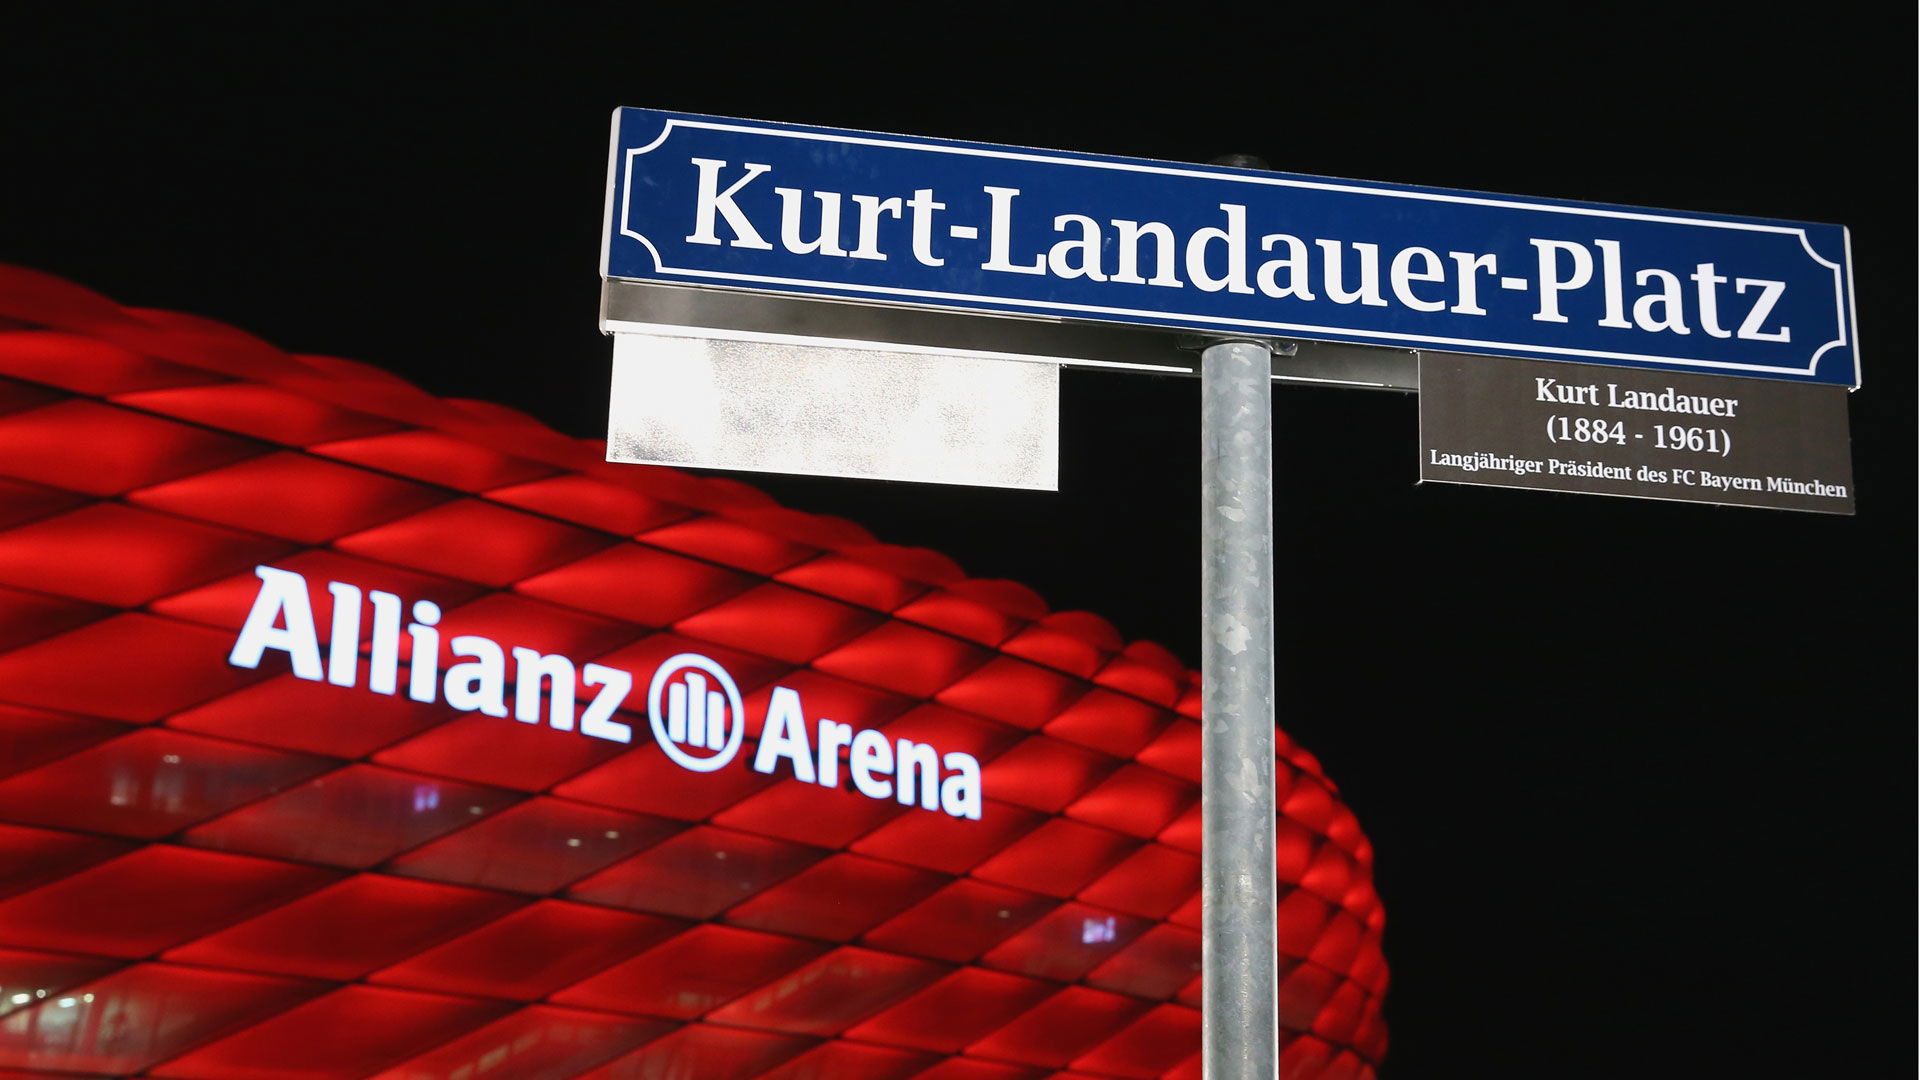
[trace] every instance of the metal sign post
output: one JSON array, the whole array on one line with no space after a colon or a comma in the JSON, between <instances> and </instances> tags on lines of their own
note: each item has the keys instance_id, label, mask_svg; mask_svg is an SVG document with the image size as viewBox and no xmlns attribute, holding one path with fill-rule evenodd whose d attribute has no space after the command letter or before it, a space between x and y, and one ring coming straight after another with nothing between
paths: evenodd
<instances>
[{"instance_id":1,"label":"metal sign post","mask_svg":"<svg viewBox=\"0 0 1920 1080\"><path fill-rule=\"evenodd\" d=\"M1275 793L1271 351L1261 343L1231 340L1206 347L1201 358L1202 404L1203 632L1202 655L1202 895L1203 1075L1210 1080L1274 1080L1278 1062L1275 822Z\"/></svg>"}]
</instances>

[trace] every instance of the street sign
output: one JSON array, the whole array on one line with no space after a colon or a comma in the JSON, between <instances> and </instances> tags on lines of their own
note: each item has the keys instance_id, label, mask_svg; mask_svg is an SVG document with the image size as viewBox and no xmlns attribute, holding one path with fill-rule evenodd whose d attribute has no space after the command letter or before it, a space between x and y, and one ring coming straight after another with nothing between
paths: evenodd
<instances>
[{"instance_id":1,"label":"street sign","mask_svg":"<svg viewBox=\"0 0 1920 1080\"><path fill-rule=\"evenodd\" d=\"M1271 383L1304 344L1335 351L1295 371L1304 380L1422 390L1423 478L1852 512L1844 388L1859 385L1848 231L1832 226L1527 198L629 109L614 112L602 254L602 329L614 334L629 393L616 392L609 455L623 460L697 460L735 468L793 468L764 456L791 435L818 442L812 419L831 409L848 415L818 469L842 475L896 475L868 451L901 433L875 427L891 414L957 415L957 434L996 428L994 396L923 373L911 385L949 388L940 401L889 388L855 399L854 387L930 349L997 365L1104 362L1111 367L1166 371L1168 337L1189 331L1201 382L1203 769L1203 1071L1222 1080L1273 1077L1278 1058L1274 861L1274 643ZM805 354L678 360L670 338L711 338L811 350L868 342L798 406ZM723 389L690 417L656 387L691 380ZM1001 483L1051 456L1016 449L985 483ZM1098 355L1119 329L1157 340ZM1036 395L1019 429L1041 430L1048 395ZM896 474L932 479L917 438L905 440L924 461ZM1396 361L1354 363L1339 353L1394 353ZM961 434L934 443L978 445Z\"/></svg>"},{"instance_id":2,"label":"street sign","mask_svg":"<svg viewBox=\"0 0 1920 1080\"><path fill-rule=\"evenodd\" d=\"M1850 514L1855 509L1845 388L1795 385L1756 379L1628 370L1612 367L1423 353L1420 364L1420 480Z\"/></svg>"},{"instance_id":3,"label":"street sign","mask_svg":"<svg viewBox=\"0 0 1920 1080\"><path fill-rule=\"evenodd\" d=\"M1858 386L1848 234L1844 227L1485 194L620 108L614 118L602 267L603 277L826 297L882 304L1486 354Z\"/></svg>"}]
</instances>

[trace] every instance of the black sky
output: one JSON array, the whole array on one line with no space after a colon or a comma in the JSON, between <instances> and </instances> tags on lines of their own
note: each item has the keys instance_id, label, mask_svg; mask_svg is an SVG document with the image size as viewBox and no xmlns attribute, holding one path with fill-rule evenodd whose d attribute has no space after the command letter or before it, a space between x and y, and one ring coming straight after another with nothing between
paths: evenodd
<instances>
[{"instance_id":1,"label":"black sky","mask_svg":"<svg viewBox=\"0 0 1920 1080\"><path fill-rule=\"evenodd\" d=\"M1542 5L1518 17L1484 5L1432 6L1416 20L1367 4L1342 15L1117 6L1071 16L1037 5L747 10L734 5L632 5L605 17L538 5L504 16L469 5L404 18L387 9L258 7L242 20L197 17L174 5L10 11L0 52L0 259L62 275L131 305L186 310L243 327L291 351L351 356L399 371L436 393L509 402L576 436L602 432L610 349L595 327L607 117L616 104L1184 161L1240 150L1295 172L1844 224L1852 228L1865 387L1852 396L1856 518L1415 484L1415 398L1357 391L1276 390L1281 724L1323 759L1376 843L1394 978L1387 1077L1876 1076L1911 1068L1914 1027L1915 494L1915 21L1841 11ZM942 549L975 575L1015 580L1197 659L1197 385L1187 380L1070 372L1064 377L1062 487L1059 495L788 478L749 478L791 506L852 517L887 541Z\"/></svg>"}]
</instances>

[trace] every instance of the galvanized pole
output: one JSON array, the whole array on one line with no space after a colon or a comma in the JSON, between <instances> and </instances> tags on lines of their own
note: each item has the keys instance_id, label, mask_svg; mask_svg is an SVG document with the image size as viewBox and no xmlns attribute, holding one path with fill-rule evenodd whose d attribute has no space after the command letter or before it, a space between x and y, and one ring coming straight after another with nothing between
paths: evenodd
<instances>
[{"instance_id":1,"label":"galvanized pole","mask_svg":"<svg viewBox=\"0 0 1920 1080\"><path fill-rule=\"evenodd\" d=\"M1201 360L1202 424L1203 585L1202 701L1203 705L1203 1075L1206 1080L1274 1080L1278 1069L1275 808L1271 352L1265 344L1229 340L1205 348Z\"/></svg>"}]
</instances>

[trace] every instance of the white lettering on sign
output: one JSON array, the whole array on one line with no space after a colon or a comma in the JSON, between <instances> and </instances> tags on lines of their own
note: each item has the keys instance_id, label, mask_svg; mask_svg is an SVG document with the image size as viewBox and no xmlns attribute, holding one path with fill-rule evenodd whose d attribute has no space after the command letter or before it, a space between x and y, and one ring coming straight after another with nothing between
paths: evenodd
<instances>
[{"instance_id":1,"label":"white lettering on sign","mask_svg":"<svg viewBox=\"0 0 1920 1080\"><path fill-rule=\"evenodd\" d=\"M1606 383L1603 395L1600 383L1570 384L1561 382L1558 378L1535 376L1535 401L1555 404L1601 406L1621 409L1734 418L1739 405L1739 398L1684 394L1669 386L1659 391L1623 389L1616 383Z\"/></svg>"},{"instance_id":2,"label":"white lettering on sign","mask_svg":"<svg viewBox=\"0 0 1920 1080\"><path fill-rule=\"evenodd\" d=\"M228 658L235 667L258 668L269 651L283 653L295 677L351 689L360 685L363 608L371 607L366 689L376 693L398 695L401 635L404 631L411 649L406 695L414 701L553 727L591 737L631 743L632 727L613 718L635 685L629 671L518 646L507 649L484 635L457 635L446 643L455 661L442 673L439 605L420 599L407 608L396 594L356 586L334 581L327 586L333 607L324 663L307 582L298 572L262 565L255 569L261 585ZM841 751L847 751L850 786L863 795L975 821L982 817L981 769L975 756L962 752L941 753L930 745L817 717L810 733L800 693L778 685L771 692L752 769L769 775L785 770L800 782L840 788ZM681 653L660 664L650 682L647 702L650 727L660 750L683 769L713 772L731 763L745 741L746 711L738 686L723 666L701 654ZM401 611L409 609L413 618L403 629Z\"/></svg>"},{"instance_id":3,"label":"white lettering on sign","mask_svg":"<svg viewBox=\"0 0 1920 1080\"><path fill-rule=\"evenodd\" d=\"M1335 304L1486 316L1484 282L1532 296L1532 321L1567 324L1566 299L1592 293L1599 305L1598 327L1769 342L1791 342L1793 329L1773 319L1785 282L1724 275L1712 261L1679 268L1632 266L1631 253L1619 239L1528 238L1534 264L1503 277L1495 254L1410 247L1384 251L1378 243L1267 233L1256 236L1245 205L1219 202L1219 224L1199 227L1183 238L1167 223L1065 213L1037 220L1021 218L1021 188L985 185L987 256L978 269L995 273L1139 284L1312 301L1321 296ZM777 217L765 199L750 201L768 219L755 223L739 197L776 170L768 164L689 158L698 175L689 243L774 251L773 235L788 254L886 261L888 242L902 245L921 266L944 266L947 258L935 252L936 215L949 208L930 187L894 195L801 190L766 181L777 198ZM950 224L943 235L972 240L982 232L978 224ZM857 213L842 213L843 200L852 202Z\"/></svg>"}]
</instances>

